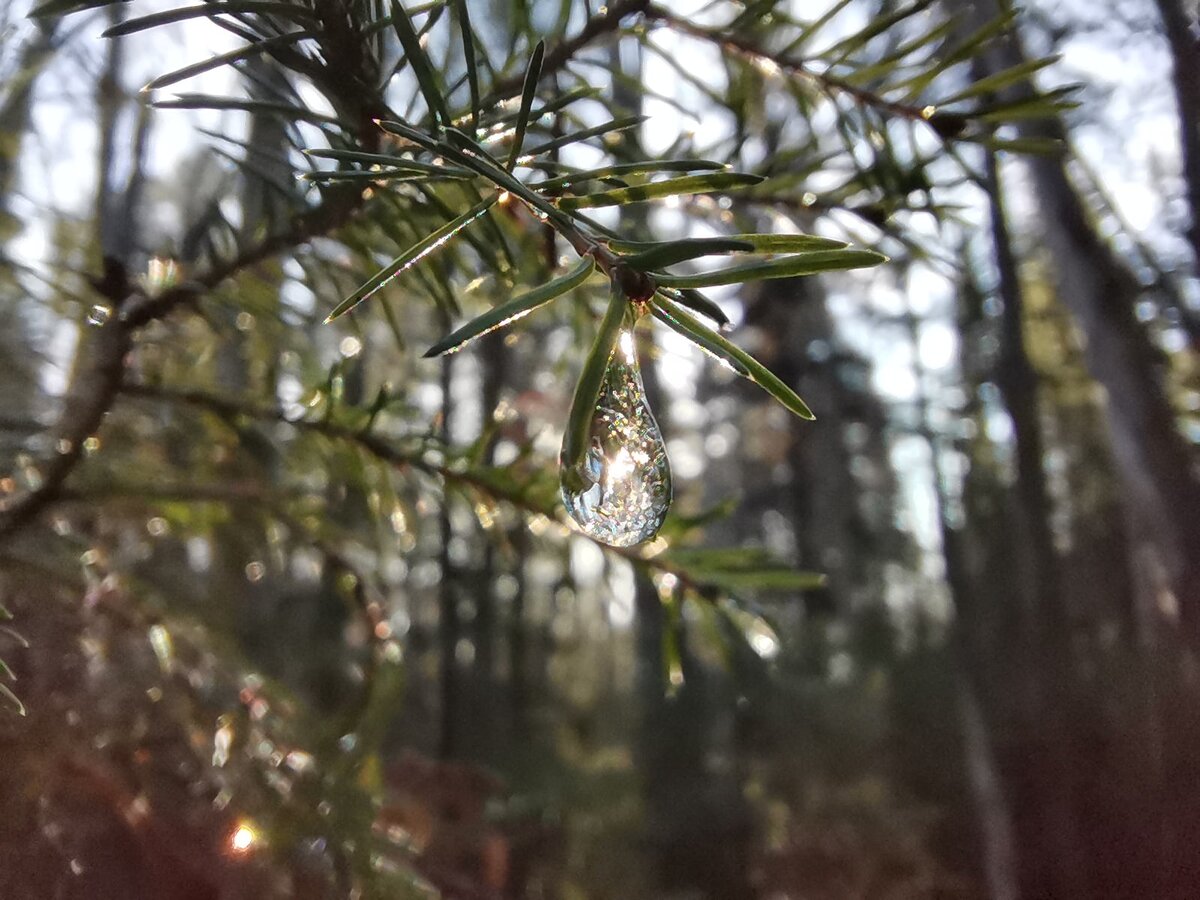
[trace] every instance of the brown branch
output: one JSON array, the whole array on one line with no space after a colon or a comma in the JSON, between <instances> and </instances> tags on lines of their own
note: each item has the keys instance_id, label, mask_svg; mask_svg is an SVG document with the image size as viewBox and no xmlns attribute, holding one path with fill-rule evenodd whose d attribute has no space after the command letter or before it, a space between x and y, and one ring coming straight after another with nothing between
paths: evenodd
<instances>
[{"instance_id":1,"label":"brown branch","mask_svg":"<svg viewBox=\"0 0 1200 900\"><path fill-rule=\"evenodd\" d=\"M96 432L115 399L123 373L125 358L139 329L204 294L228 278L265 259L343 224L363 204L363 191L349 188L330 193L321 205L295 218L289 228L268 238L228 262L216 264L205 273L153 296L133 290L122 266L106 259L106 274L93 285L108 301L113 315L88 337L85 364L78 367L64 407L51 436L56 452L43 465L36 482L23 492L0 498L0 541L14 534L59 495L64 482L82 456L84 442ZM556 45L546 56L542 72L549 74L560 70L580 50L602 36L616 31L625 17L644 10L649 0L617 0L604 13L590 18L577 35ZM486 103L496 103L520 93L524 75L497 82ZM380 102L366 102L355 94L349 98L350 105L364 110L364 122L387 112ZM596 252L604 269L603 248L582 240L579 234L564 235L580 251ZM342 79L337 86L352 85L352 80Z\"/></svg>"},{"instance_id":2,"label":"brown branch","mask_svg":"<svg viewBox=\"0 0 1200 900\"><path fill-rule=\"evenodd\" d=\"M543 78L558 72L583 49L600 38L616 32L625 18L634 14L646 12L650 5L649 0L617 0L605 8L603 12L590 18L576 35L555 45L545 53L541 73ZM485 109L503 100L517 96L521 93L524 80L524 71L494 83L492 92L480 103Z\"/></svg>"},{"instance_id":3,"label":"brown branch","mask_svg":"<svg viewBox=\"0 0 1200 900\"><path fill-rule=\"evenodd\" d=\"M272 498L260 483L251 481L240 481L215 484L170 483L156 484L108 483L85 489L64 488L58 492L55 502L60 504L83 503L94 503L101 500L126 500L150 502L213 503L266 503Z\"/></svg>"},{"instance_id":4,"label":"brown branch","mask_svg":"<svg viewBox=\"0 0 1200 900\"><path fill-rule=\"evenodd\" d=\"M843 94L860 104L900 118L928 123L944 137L954 136L943 132L925 108L889 100L871 91L854 85L824 71L816 70L808 60L774 53L735 33L707 29L677 15L665 7L655 3L648 3L644 10L647 19L660 22L679 32L713 44L726 52L743 57L760 65L764 65L797 75L813 83L829 94Z\"/></svg>"},{"instance_id":5,"label":"brown branch","mask_svg":"<svg viewBox=\"0 0 1200 900\"><path fill-rule=\"evenodd\" d=\"M52 453L43 463L34 481L26 492L0 498L0 539L11 535L38 514L56 494L83 454L85 440L97 431L104 415L115 399L122 376L125 357L131 345L132 332L118 317L113 316L97 328L83 351L85 362L76 374L63 405L63 411L51 433Z\"/></svg>"},{"instance_id":6,"label":"brown branch","mask_svg":"<svg viewBox=\"0 0 1200 900\"><path fill-rule=\"evenodd\" d=\"M1195 21L1194 13L1190 23L1186 5L1182 0L1156 0L1172 59L1172 75L1180 132L1180 146L1184 179L1191 220L1187 234L1193 253L1194 271L1200 275L1200 50L1191 23Z\"/></svg>"},{"instance_id":7,"label":"brown branch","mask_svg":"<svg viewBox=\"0 0 1200 900\"><path fill-rule=\"evenodd\" d=\"M527 515L549 519L565 527L555 504L540 503L519 485L510 488L496 484L476 472L433 461L425 455L426 445L415 451L402 450L385 438L371 432L323 419L290 418L279 408L247 403L200 390L170 388L140 383L126 383L119 388L124 395L193 406L211 411L227 418L245 418L260 421L285 423L300 431L305 431L356 446L381 463L398 470L417 471L455 485L476 491L490 499L506 503ZM660 555L647 555L643 549L613 547L583 534L605 551L622 557L634 564L676 577L680 586L691 590L703 599L712 599L721 592Z\"/></svg>"},{"instance_id":8,"label":"brown branch","mask_svg":"<svg viewBox=\"0 0 1200 900\"><path fill-rule=\"evenodd\" d=\"M0 415L0 432L27 433L34 433L42 431L46 424L39 421L35 418L27 418L16 416L8 416Z\"/></svg>"},{"instance_id":9,"label":"brown branch","mask_svg":"<svg viewBox=\"0 0 1200 900\"><path fill-rule=\"evenodd\" d=\"M124 305L120 318L131 329L139 328L150 322L164 317L178 306L196 299L225 280L283 251L326 233L346 223L361 207L364 201L364 193L359 189L351 187L344 190L331 191L319 205L293 218L288 228L266 238L232 259L214 266L201 276L181 283L157 295L137 294Z\"/></svg>"},{"instance_id":10,"label":"brown branch","mask_svg":"<svg viewBox=\"0 0 1200 900\"><path fill-rule=\"evenodd\" d=\"M125 359L137 331L148 323L163 318L180 305L192 301L221 282L275 254L345 223L362 204L362 192L351 189L331 193L319 206L294 218L289 228L267 238L230 260L217 264L198 277L182 283L154 296L132 289L123 268L114 265L95 286L108 301L109 316L101 325L85 334L82 361L74 376L62 412L51 432L54 453L43 462L36 481L26 491L0 499L0 540L13 535L57 496L69 474L82 457L85 441L96 433L116 397L123 376Z\"/></svg>"}]
</instances>

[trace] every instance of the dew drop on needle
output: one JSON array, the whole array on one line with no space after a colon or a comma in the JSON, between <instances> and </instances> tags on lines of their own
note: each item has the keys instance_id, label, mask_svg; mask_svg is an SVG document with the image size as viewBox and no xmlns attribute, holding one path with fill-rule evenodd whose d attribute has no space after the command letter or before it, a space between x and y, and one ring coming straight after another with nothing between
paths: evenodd
<instances>
[{"instance_id":1,"label":"dew drop on needle","mask_svg":"<svg viewBox=\"0 0 1200 900\"><path fill-rule=\"evenodd\" d=\"M606 370L598 401L589 426L588 450L581 465L573 473L563 467L561 480L562 496L566 510L587 535L612 546L625 547L651 540L659 530L670 506L672 492L670 469L663 438L646 399L631 328L622 331Z\"/></svg>"}]
</instances>

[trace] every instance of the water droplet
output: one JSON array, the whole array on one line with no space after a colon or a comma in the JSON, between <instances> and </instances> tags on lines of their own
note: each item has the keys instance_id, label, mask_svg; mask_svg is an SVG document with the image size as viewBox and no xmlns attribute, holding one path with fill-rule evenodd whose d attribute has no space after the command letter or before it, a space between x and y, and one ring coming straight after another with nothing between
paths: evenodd
<instances>
[{"instance_id":1,"label":"water droplet","mask_svg":"<svg viewBox=\"0 0 1200 900\"><path fill-rule=\"evenodd\" d=\"M642 382L631 330L624 330L609 362L590 428L589 449L581 466L576 471L562 470L562 497L567 511L587 535L612 546L625 547L651 540L663 523L671 501L671 475L664 442L648 404Z\"/></svg>"}]
</instances>

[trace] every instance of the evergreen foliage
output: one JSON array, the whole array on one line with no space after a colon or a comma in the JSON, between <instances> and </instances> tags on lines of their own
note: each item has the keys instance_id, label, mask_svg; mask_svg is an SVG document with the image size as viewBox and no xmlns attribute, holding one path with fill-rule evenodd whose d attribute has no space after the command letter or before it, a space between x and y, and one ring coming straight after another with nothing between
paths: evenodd
<instances>
[{"instance_id":1,"label":"evergreen foliage","mask_svg":"<svg viewBox=\"0 0 1200 900\"><path fill-rule=\"evenodd\" d=\"M55 52L99 19L95 207L58 217L46 240L53 276L12 256L26 201L0 207L0 376L11 390L0 406L0 587L0 716L28 712L52 759L73 747L12 679L22 653L49 653L100 676L64 680L73 712L108 717L140 740L151 721L179 771L199 772L187 790L157 769L146 778L157 811L210 793L245 816L281 871L342 897L487 896L485 787L476 784L453 837L471 842L471 879L416 839L405 790L462 775L448 759L494 762L484 741L508 730L553 735L539 742L496 738L514 781L570 795L601 847L619 846L636 823L682 887L746 896L749 803L787 818L755 887L785 892L794 860L833 898L881 882L905 895L990 896L1052 895L1104 880L1085 850L1155 832L1182 857L1200 799L1174 816L1085 817L1108 779L1133 797L1142 784L1085 740L1094 722L1116 720L1129 757L1155 756L1140 727L1147 696L1189 699L1187 647L1150 665L1108 633L1139 634L1135 605L1070 573L1137 595L1126 557L1141 485L1113 487L1125 459L1150 459L1161 476L1194 448L1180 437L1197 371L1190 356L1160 354L1135 318L1148 295L1165 333L1188 318L1188 298L1146 247L1133 246L1140 282L1091 224L1118 218L1102 194L1091 209L1063 194L1074 87L1037 88L1058 55L1021 51L1015 10L943 0L840 0L818 7L782 0L714 0L686 17L668 0L517 2L457 0L213 0L140 6L101 0L49 0L32 10L21 54L0 53L0 197L13 195L32 85ZM716 449L649 545L610 548L568 527L557 468L581 463L612 350L633 321L655 404L685 399L693 420L668 442ZM865 359L841 339L828 302L932 272L954 287L952 329L962 348L953 386L937 385L919 362L920 314L904 296L891 322L915 348L913 400L881 400ZM1010 233L1000 160L1024 159L1065 244L1080 246L1074 282L1051 285L1052 260ZM195 28L237 43L204 59L173 59L134 98L118 88L131 52ZM607 624L627 613L632 647L601 653L581 617L561 613L590 596ZM897 497L928 489L937 546L918 547ZM1163 772L1184 773L1198 721L1163 730ZM508 848L549 838L548 820L505 808ZM660 358L696 347L712 365L664 388ZM197 145L165 176L147 147L184 140L165 128L188 128ZM932 483L917 489L894 448L905 439L927 450ZM1174 514L1184 563L1163 554L1159 586L1188 581L1187 515ZM1119 297L1092 320L1070 284L1105 284ZM446 769L393 758L410 728ZM1131 659L1140 667L1110 705L1088 703L1092 683L1115 684ZM619 871L613 896L649 896L639 872ZM1122 395L1097 345L1140 378ZM1120 427L1110 449L1097 382L1108 388ZM25 760L0 774L0 786L45 775ZM539 690L568 711L550 725L537 720ZM62 396L45 397L40 378L65 361ZM115 659L134 701L108 697ZM601 882L608 859L563 862ZM14 807L18 831L41 815L28 797ZM673 91L644 78L647 62L672 73ZM1010 778L1012 817L987 779ZM1145 446L1128 411L1146 401ZM624 727L637 739L587 754ZM785 813L772 807L772 790L799 800ZM49 321L79 337L65 352ZM1045 821L1029 815L1029 796L1044 797ZM1073 765L1074 751L1096 754L1088 773ZM637 790L639 809L605 809ZM1126 342L1090 339L1107 325ZM42 596L52 611L25 626ZM1200 622L1183 591L1184 623ZM589 775L572 782L564 758Z\"/></svg>"}]
</instances>

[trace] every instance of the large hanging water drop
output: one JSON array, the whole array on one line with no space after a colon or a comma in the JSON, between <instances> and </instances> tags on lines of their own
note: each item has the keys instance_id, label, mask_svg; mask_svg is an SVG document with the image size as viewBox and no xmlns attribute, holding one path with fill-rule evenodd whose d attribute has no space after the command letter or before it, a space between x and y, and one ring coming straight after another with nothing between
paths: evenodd
<instances>
[{"instance_id":1,"label":"large hanging water drop","mask_svg":"<svg viewBox=\"0 0 1200 900\"><path fill-rule=\"evenodd\" d=\"M568 512L586 534L611 546L626 547L652 539L663 523L671 502L671 476L665 445L646 398L634 345L632 329L627 326L621 333L610 358L590 426L587 452L582 463L573 472L564 466L561 473L562 498Z\"/></svg>"}]
</instances>

